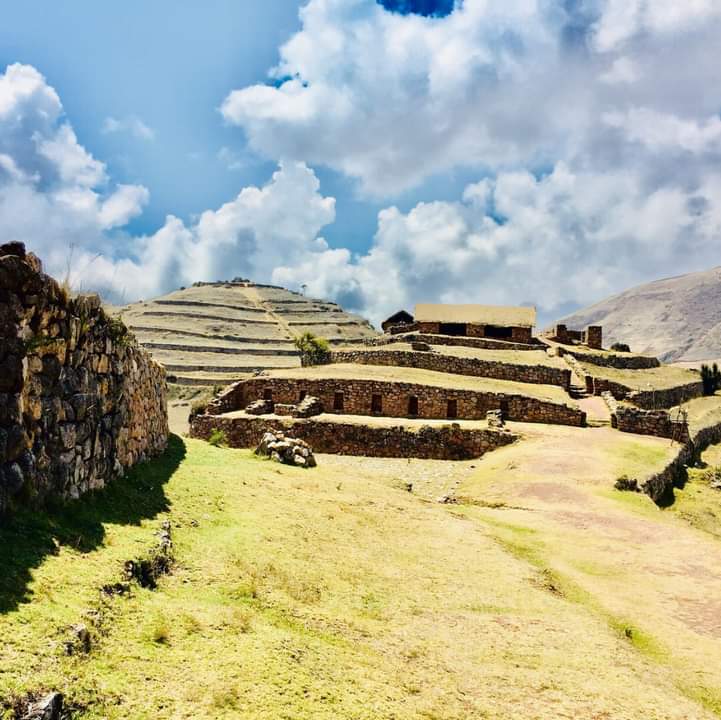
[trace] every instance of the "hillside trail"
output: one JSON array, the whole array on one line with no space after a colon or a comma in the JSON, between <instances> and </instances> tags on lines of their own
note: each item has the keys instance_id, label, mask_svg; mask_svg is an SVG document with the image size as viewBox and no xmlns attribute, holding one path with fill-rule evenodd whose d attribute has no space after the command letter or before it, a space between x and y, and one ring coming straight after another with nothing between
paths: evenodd
<instances>
[{"instance_id":1,"label":"hillside trail","mask_svg":"<svg viewBox=\"0 0 721 720\"><path fill-rule=\"evenodd\" d=\"M293 339L295 335L287 321L280 315L274 312L267 302L261 296L257 289L253 287L244 287L243 292L246 298L257 307L263 310L268 318L276 322L285 332L289 340Z\"/></svg>"},{"instance_id":2,"label":"hillside trail","mask_svg":"<svg viewBox=\"0 0 721 720\"><path fill-rule=\"evenodd\" d=\"M718 655L721 636L721 543L710 534L693 528L671 510L658 509L646 495L613 490L613 482L622 474L640 478L665 465L678 449L667 440L623 434L609 428L581 429L511 423L525 437L521 442L490 453L478 462L476 471L461 483L457 494L470 504L471 512L496 527L497 540L516 548L568 582L580 599L604 616L646 639L644 651L683 674L690 693L700 696L721 685L721 665L707 661ZM715 698L715 709L721 709L721 696ZM497 509L473 506L477 504L501 506Z\"/></svg>"}]
</instances>

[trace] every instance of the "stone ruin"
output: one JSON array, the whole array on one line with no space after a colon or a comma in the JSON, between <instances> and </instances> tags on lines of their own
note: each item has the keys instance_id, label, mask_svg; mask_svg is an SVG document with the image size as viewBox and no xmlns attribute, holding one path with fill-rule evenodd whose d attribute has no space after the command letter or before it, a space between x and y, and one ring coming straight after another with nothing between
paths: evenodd
<instances>
[{"instance_id":1,"label":"stone ruin","mask_svg":"<svg viewBox=\"0 0 721 720\"><path fill-rule=\"evenodd\" d=\"M42 272L41 262L18 242L0 246L0 513L15 504L38 505L50 498L71 499L102 486L137 463L164 451L168 435L165 370L139 347L123 323L106 315L96 294L73 297L53 279Z\"/></svg>"}]
</instances>

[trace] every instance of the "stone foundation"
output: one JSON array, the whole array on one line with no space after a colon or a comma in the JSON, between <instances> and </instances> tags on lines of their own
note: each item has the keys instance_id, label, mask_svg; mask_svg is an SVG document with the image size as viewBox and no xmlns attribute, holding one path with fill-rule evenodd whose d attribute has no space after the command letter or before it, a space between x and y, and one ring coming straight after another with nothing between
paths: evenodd
<instances>
[{"instance_id":1,"label":"stone foundation","mask_svg":"<svg viewBox=\"0 0 721 720\"><path fill-rule=\"evenodd\" d=\"M275 403L294 405L305 395L317 397L326 412L356 415L374 415L399 418L414 417L433 419L461 419L474 420L485 419L489 410L501 409L505 420L579 426L585 426L585 413L578 408L524 396L429 386L409 383L366 380L257 377L241 381L231 386L208 405L207 413L218 415L246 408L251 403L261 398L271 399Z\"/></svg>"},{"instance_id":2,"label":"stone foundation","mask_svg":"<svg viewBox=\"0 0 721 720\"><path fill-rule=\"evenodd\" d=\"M55 280L43 274L39 260L18 244L0 247L0 512L15 504L40 504L48 498L76 498L89 490L99 488L134 464L165 450L168 433L164 369L137 345L123 324L104 315L98 296L81 296L71 300Z\"/></svg>"},{"instance_id":3,"label":"stone foundation","mask_svg":"<svg viewBox=\"0 0 721 720\"><path fill-rule=\"evenodd\" d=\"M571 370L566 368L558 368L546 365L534 365L505 363L474 358L468 358L429 352L393 350L359 350L349 351L332 351L329 357L330 363L343 363L417 368L459 375L482 377L534 384L556 385L568 391L571 378Z\"/></svg>"},{"instance_id":4,"label":"stone foundation","mask_svg":"<svg viewBox=\"0 0 721 720\"><path fill-rule=\"evenodd\" d=\"M217 428L224 431L231 447L246 448L256 447L266 432L282 430L286 435L303 440L311 445L315 452L373 457L438 459L445 460L465 460L478 458L487 452L516 441L519 437L506 430L478 429L463 429L457 424L438 426L423 426L416 430L400 426L374 426L317 420L292 420L288 418L259 418L243 416L229 418L220 416L200 415L193 419L190 430L191 437L205 439L209 437L212 430Z\"/></svg>"}]
</instances>

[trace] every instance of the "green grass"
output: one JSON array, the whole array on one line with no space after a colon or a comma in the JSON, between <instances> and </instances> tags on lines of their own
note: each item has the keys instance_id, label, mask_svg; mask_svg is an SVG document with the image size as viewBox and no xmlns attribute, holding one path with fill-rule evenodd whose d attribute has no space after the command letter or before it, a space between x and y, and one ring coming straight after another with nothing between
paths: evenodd
<instances>
[{"instance_id":1,"label":"green grass","mask_svg":"<svg viewBox=\"0 0 721 720\"><path fill-rule=\"evenodd\" d=\"M668 389L685 385L700 381L700 376L698 372L670 365L666 365L656 368L634 370L600 366L579 361L584 372L591 376L604 379L621 384L633 390L645 391L651 389Z\"/></svg>"},{"instance_id":2,"label":"green grass","mask_svg":"<svg viewBox=\"0 0 721 720\"><path fill-rule=\"evenodd\" d=\"M0 698L10 699L31 691L62 690L78 718L231 718L341 720L589 717L705 718L713 693L690 700L656 650L656 636L633 616L610 610L560 562L554 562L555 534L529 523L543 516L511 508L441 505L405 491L403 482L419 467L400 461L359 462L357 458L321 458L319 467L310 472L255 458L251 453L175 438L166 456L132 471L127 478L68 507L20 515L0 532L2 566L12 570L0 585ZM125 596L102 596L99 587L120 580L124 560L144 555L157 541L156 532L165 518L171 522L175 559L172 574L161 577L155 591L134 585ZM92 646L88 654L64 654L70 625L85 622L91 630ZM597 583L605 580L602 558L586 557Z\"/></svg>"}]
</instances>

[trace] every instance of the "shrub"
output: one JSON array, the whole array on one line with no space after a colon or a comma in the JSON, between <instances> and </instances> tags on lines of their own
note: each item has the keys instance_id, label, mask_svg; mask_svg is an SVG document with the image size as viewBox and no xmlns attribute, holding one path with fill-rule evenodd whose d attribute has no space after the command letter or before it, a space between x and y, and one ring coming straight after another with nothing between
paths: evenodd
<instances>
[{"instance_id":1,"label":"shrub","mask_svg":"<svg viewBox=\"0 0 721 720\"><path fill-rule=\"evenodd\" d=\"M625 343L618 342L611 345L611 350L618 352L631 352L629 345Z\"/></svg>"},{"instance_id":2,"label":"shrub","mask_svg":"<svg viewBox=\"0 0 721 720\"><path fill-rule=\"evenodd\" d=\"M306 332L295 338L294 343L301 354L302 361L304 365L318 365L327 363L329 360L330 349L328 341L324 338L316 336L309 332Z\"/></svg>"},{"instance_id":3,"label":"shrub","mask_svg":"<svg viewBox=\"0 0 721 720\"><path fill-rule=\"evenodd\" d=\"M721 385L721 373L716 362L710 367L705 364L701 366L701 377L703 385L703 389L704 395L711 396L718 390Z\"/></svg>"},{"instance_id":4,"label":"shrub","mask_svg":"<svg viewBox=\"0 0 721 720\"><path fill-rule=\"evenodd\" d=\"M637 479L630 479L625 474L617 479L614 486L617 490L621 491L640 492Z\"/></svg>"},{"instance_id":5,"label":"shrub","mask_svg":"<svg viewBox=\"0 0 721 720\"><path fill-rule=\"evenodd\" d=\"M214 447L224 447L228 445L228 440L226 432L222 429L214 428L211 432L207 442Z\"/></svg>"},{"instance_id":6,"label":"shrub","mask_svg":"<svg viewBox=\"0 0 721 720\"><path fill-rule=\"evenodd\" d=\"M208 402L205 398L201 398L193 401L191 407L189 415L189 420L192 420L195 416L205 414Z\"/></svg>"}]
</instances>

